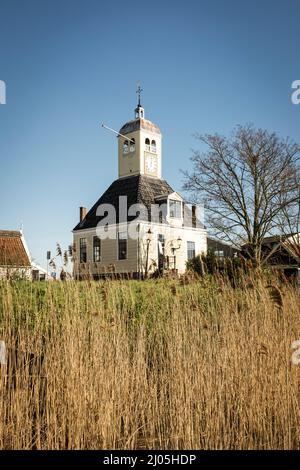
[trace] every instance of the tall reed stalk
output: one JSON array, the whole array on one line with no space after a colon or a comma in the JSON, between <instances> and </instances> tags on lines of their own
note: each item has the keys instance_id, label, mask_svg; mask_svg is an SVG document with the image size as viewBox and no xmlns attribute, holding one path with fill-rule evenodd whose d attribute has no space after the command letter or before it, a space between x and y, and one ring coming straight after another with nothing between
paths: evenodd
<instances>
[{"instance_id":1,"label":"tall reed stalk","mask_svg":"<svg viewBox=\"0 0 300 470\"><path fill-rule=\"evenodd\" d=\"M300 338L300 317L299 296L294 286L272 284L279 292L278 296L271 295L265 279L246 280L234 289L226 282L209 278L180 284L177 280L140 281L66 282L33 283L18 281L0 281L0 340L5 340L9 364L1 366L0 389L0 449L154 449L300 449L300 367L291 363L291 342Z\"/></svg>"}]
</instances>

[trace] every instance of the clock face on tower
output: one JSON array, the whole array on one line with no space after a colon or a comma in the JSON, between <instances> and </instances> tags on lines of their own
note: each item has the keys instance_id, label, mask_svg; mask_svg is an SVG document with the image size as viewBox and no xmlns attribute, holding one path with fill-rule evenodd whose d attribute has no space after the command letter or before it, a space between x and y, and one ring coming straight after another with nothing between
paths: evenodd
<instances>
[{"instance_id":1,"label":"clock face on tower","mask_svg":"<svg viewBox=\"0 0 300 470\"><path fill-rule=\"evenodd\" d=\"M145 153L145 171L147 174L156 175L157 173L157 156L152 154Z\"/></svg>"}]
</instances>

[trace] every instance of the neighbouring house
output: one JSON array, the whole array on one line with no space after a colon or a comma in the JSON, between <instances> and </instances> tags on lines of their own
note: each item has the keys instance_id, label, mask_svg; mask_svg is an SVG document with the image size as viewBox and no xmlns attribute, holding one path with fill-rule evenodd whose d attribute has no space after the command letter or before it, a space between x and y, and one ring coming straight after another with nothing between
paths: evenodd
<instances>
[{"instance_id":1,"label":"neighbouring house","mask_svg":"<svg viewBox=\"0 0 300 470\"><path fill-rule=\"evenodd\" d=\"M52 280L52 277L46 272L48 271L33 261L31 261L31 274L32 280Z\"/></svg>"},{"instance_id":2,"label":"neighbouring house","mask_svg":"<svg viewBox=\"0 0 300 470\"><path fill-rule=\"evenodd\" d=\"M261 248L262 252L262 257L264 265L276 268L288 276L293 275L300 277L300 234L293 234L289 235L285 234L275 235L264 237ZM241 254L246 258L248 257L247 252L247 243L241 247Z\"/></svg>"},{"instance_id":3,"label":"neighbouring house","mask_svg":"<svg viewBox=\"0 0 300 470\"><path fill-rule=\"evenodd\" d=\"M240 253L240 249L239 249L228 243L227 242L218 240L212 237L208 237L207 240L207 250L211 251L212 252L219 258L223 258L227 257L231 258L235 257Z\"/></svg>"},{"instance_id":4,"label":"neighbouring house","mask_svg":"<svg viewBox=\"0 0 300 470\"><path fill-rule=\"evenodd\" d=\"M299 275L300 271L300 234L295 234L293 235L277 235L265 237L263 241L262 248L263 256L269 266L273 266L288 274L295 274Z\"/></svg>"},{"instance_id":5,"label":"neighbouring house","mask_svg":"<svg viewBox=\"0 0 300 470\"><path fill-rule=\"evenodd\" d=\"M15 278L13 277L23 278L31 280L38 280L47 279L47 271L35 263L31 258L29 250L24 236L22 231L0 230L0 278Z\"/></svg>"},{"instance_id":6,"label":"neighbouring house","mask_svg":"<svg viewBox=\"0 0 300 470\"><path fill-rule=\"evenodd\" d=\"M168 271L182 274L186 269L186 261L207 250L207 232L201 220L198 208L187 203L162 177L162 135L158 126L145 118L145 113L139 99L134 119L124 124L118 133L118 178L109 187L88 212L84 207L80 207L80 221L73 230L74 264L74 277L80 279L89 276L99 278L114 275L138 277L154 274L162 274Z\"/></svg>"}]
</instances>

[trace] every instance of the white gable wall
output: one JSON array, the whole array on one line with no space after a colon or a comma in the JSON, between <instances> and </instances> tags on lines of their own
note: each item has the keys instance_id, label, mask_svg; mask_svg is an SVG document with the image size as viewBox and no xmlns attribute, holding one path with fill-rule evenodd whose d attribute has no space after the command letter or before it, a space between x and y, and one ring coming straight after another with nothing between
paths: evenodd
<instances>
[{"instance_id":1,"label":"white gable wall","mask_svg":"<svg viewBox=\"0 0 300 470\"><path fill-rule=\"evenodd\" d=\"M187 253L187 241L195 242L195 254L207 253L207 234L206 229L181 227L171 226L167 224L156 224L144 222L140 222L140 235L136 239L128 238L127 243L127 260L118 260L118 238L101 240L101 261L96 263L93 260L93 237L97 235L96 229L81 230L74 232L74 243L76 247L76 260L74 263L74 275L78 276L81 272L94 275L111 272L113 266L114 272L122 274L139 272L139 264L145 266L145 262L147 249L147 234L149 227L152 233L148 256L149 260L148 265L149 267L153 260L158 265L158 235L163 235L165 240L165 256L172 256L172 246L178 247L178 238L181 238L180 247L175 253L176 259L176 268L179 273L184 273L186 269ZM84 265L79 263L80 249L80 238L87 238L87 263ZM119 224L115 226L116 231L126 231L127 224ZM129 225L134 228L133 232L137 232L137 223L135 222Z\"/></svg>"}]
</instances>

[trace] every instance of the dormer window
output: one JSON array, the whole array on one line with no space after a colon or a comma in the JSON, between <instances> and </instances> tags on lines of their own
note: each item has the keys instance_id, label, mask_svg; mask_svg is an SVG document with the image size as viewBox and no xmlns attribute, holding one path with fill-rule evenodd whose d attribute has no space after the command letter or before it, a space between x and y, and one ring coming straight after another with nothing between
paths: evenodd
<instances>
[{"instance_id":1,"label":"dormer window","mask_svg":"<svg viewBox=\"0 0 300 470\"><path fill-rule=\"evenodd\" d=\"M156 142L157 141L153 140L151 142L151 152L156 153Z\"/></svg>"},{"instance_id":2,"label":"dormer window","mask_svg":"<svg viewBox=\"0 0 300 470\"><path fill-rule=\"evenodd\" d=\"M169 214L171 218L181 218L182 216L182 205L181 201L174 200L170 199L169 204Z\"/></svg>"},{"instance_id":3,"label":"dormer window","mask_svg":"<svg viewBox=\"0 0 300 470\"><path fill-rule=\"evenodd\" d=\"M145 141L145 149L146 151L150 151L150 142L149 138L146 138Z\"/></svg>"},{"instance_id":4,"label":"dormer window","mask_svg":"<svg viewBox=\"0 0 300 470\"><path fill-rule=\"evenodd\" d=\"M129 152L128 140L125 140L123 146L123 153L126 154Z\"/></svg>"},{"instance_id":5,"label":"dormer window","mask_svg":"<svg viewBox=\"0 0 300 470\"><path fill-rule=\"evenodd\" d=\"M135 140L133 137L130 141L130 152L134 152L135 150Z\"/></svg>"}]
</instances>

